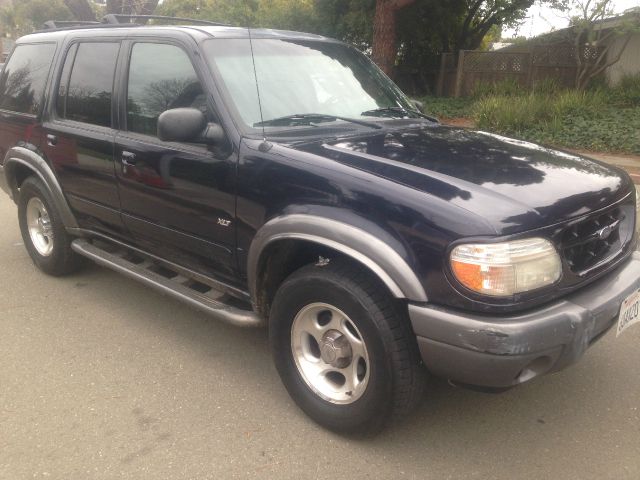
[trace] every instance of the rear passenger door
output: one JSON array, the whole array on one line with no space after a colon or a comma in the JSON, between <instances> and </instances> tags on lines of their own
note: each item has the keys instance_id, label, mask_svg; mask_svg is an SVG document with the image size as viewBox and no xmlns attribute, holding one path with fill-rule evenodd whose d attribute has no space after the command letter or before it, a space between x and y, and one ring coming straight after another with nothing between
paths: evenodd
<instances>
[{"instance_id":1,"label":"rear passenger door","mask_svg":"<svg viewBox=\"0 0 640 480\"><path fill-rule=\"evenodd\" d=\"M71 207L74 211L81 226L89 229L122 236L125 232L119 210L119 200L114 168L114 105L113 87L121 44L120 40L98 41L83 39L67 45L62 68L58 70L57 85L48 120L44 124L45 141L42 148L53 166Z\"/></svg>"},{"instance_id":2,"label":"rear passenger door","mask_svg":"<svg viewBox=\"0 0 640 480\"><path fill-rule=\"evenodd\" d=\"M140 39L131 41L129 48L129 66L124 69L120 82L122 95L120 124L124 126L116 137L116 159L123 220L137 242L143 244L145 248L204 274L219 275L232 279L235 273L232 253L235 242L235 173L236 157L233 148L218 148L200 144L164 142L157 138L157 124L159 115L166 110L183 107L200 109L212 122L216 118L202 79L206 72L192 53L195 48L176 42L164 42Z\"/></svg>"}]
</instances>

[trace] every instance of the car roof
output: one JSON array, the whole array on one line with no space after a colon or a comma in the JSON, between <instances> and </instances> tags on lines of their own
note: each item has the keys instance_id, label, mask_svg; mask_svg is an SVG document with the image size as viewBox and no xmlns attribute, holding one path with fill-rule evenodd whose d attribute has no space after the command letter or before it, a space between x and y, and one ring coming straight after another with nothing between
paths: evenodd
<instances>
[{"instance_id":1,"label":"car roof","mask_svg":"<svg viewBox=\"0 0 640 480\"><path fill-rule=\"evenodd\" d=\"M51 41L61 41L67 38L83 37L100 38L146 35L144 36L172 37L186 34L192 37L197 41L201 41L210 38L260 38L314 40L335 42L336 40L314 34L292 31L269 29L251 29L249 34L249 28L226 26L179 25L155 26L136 26L128 24L108 25L93 25L84 27L66 28L39 31L22 37L15 43L27 43Z\"/></svg>"}]
</instances>

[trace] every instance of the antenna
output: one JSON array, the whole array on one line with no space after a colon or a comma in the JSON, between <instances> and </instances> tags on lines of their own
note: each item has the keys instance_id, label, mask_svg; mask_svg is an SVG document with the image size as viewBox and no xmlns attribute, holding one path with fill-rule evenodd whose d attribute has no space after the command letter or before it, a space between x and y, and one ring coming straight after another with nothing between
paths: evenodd
<instances>
[{"instance_id":1,"label":"antenna","mask_svg":"<svg viewBox=\"0 0 640 480\"><path fill-rule=\"evenodd\" d=\"M264 144L268 143L267 142L265 130L264 120L262 107L259 84L256 65L254 52L252 39L251 28L248 28L248 31L250 46L251 53L254 72L254 77L255 77L258 100L261 122Z\"/></svg>"}]
</instances>

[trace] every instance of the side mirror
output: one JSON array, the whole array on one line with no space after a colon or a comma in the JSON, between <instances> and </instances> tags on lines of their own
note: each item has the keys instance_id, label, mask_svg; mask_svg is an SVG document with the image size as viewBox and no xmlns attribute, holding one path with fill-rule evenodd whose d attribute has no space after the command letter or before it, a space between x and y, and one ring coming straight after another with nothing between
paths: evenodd
<instances>
[{"instance_id":1,"label":"side mirror","mask_svg":"<svg viewBox=\"0 0 640 480\"><path fill-rule=\"evenodd\" d=\"M211 122L206 125L204 132L201 135L199 141L209 144L219 144L225 140L225 135L223 130L221 126L216 123Z\"/></svg>"},{"instance_id":2,"label":"side mirror","mask_svg":"<svg viewBox=\"0 0 640 480\"><path fill-rule=\"evenodd\" d=\"M163 141L173 142L216 143L224 140L224 133L220 125L213 123L207 123L206 117L202 111L194 108L177 108L165 111L158 117L157 132L158 138Z\"/></svg>"}]
</instances>

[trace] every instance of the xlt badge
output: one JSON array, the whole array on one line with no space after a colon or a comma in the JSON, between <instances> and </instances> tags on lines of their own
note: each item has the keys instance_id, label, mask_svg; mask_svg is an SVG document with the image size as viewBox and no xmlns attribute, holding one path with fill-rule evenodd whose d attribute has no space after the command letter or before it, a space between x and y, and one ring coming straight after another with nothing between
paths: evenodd
<instances>
[{"instance_id":1,"label":"xlt badge","mask_svg":"<svg viewBox=\"0 0 640 480\"><path fill-rule=\"evenodd\" d=\"M223 227L227 227L232 223L230 222L232 221L221 218L218 218L217 223L217 224L223 226Z\"/></svg>"}]
</instances>

